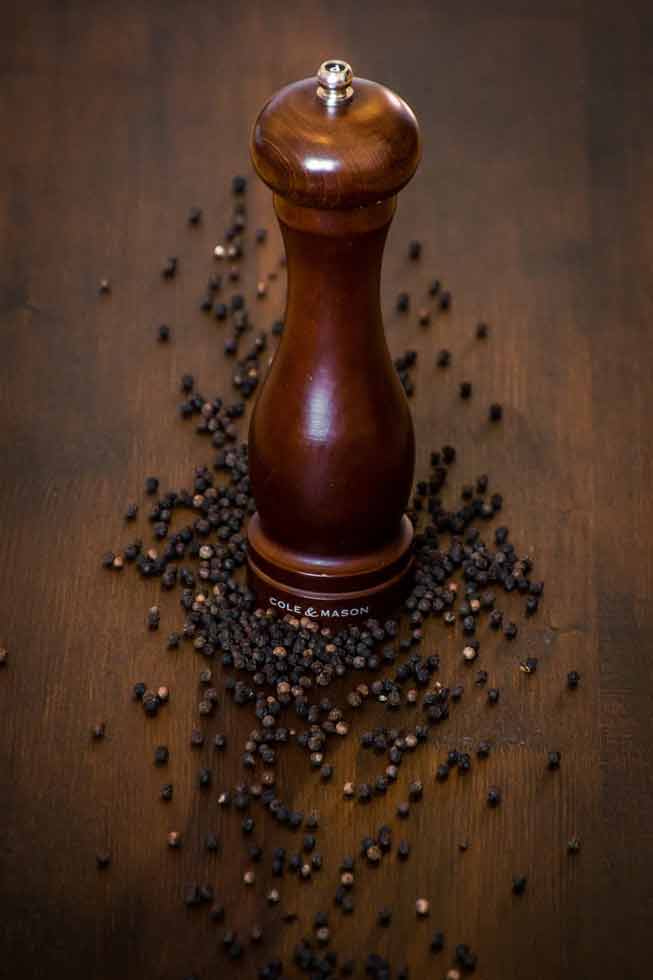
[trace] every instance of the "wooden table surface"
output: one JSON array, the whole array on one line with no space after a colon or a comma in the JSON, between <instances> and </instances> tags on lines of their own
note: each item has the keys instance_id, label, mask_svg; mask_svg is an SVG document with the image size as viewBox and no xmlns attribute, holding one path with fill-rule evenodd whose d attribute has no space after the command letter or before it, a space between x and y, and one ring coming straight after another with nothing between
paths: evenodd
<instances>
[{"instance_id":1,"label":"wooden table surface","mask_svg":"<svg viewBox=\"0 0 653 980\"><path fill-rule=\"evenodd\" d=\"M287 959L319 909L330 912L336 951L359 958L376 951L417 978L444 977L457 941L474 947L482 980L647 977L653 866L651 516L653 177L653 16L650 5L567 2L322 2L40 2L5 6L1 48L0 345L0 641L10 656L0 675L0 975L15 978L159 978L255 976L255 967L273 955ZM196 708L198 660L191 651L166 652L165 636L182 621L177 593L162 596L162 629L148 634L144 617L161 584L102 571L99 556L131 539L121 515L152 473L167 487L188 485L194 465L212 462L208 448L177 415L180 375L193 371L205 393L232 395L221 329L196 308L229 215L231 175L248 174L250 223L270 227L270 239L247 263L255 325L266 330L283 309L282 281L256 306L251 287L281 256L268 193L251 175L246 144L253 117L270 93L334 55L348 58L356 73L389 84L413 106L422 126L425 153L417 178L402 194L384 265L383 299L391 351L419 350L413 408L418 437L417 476L427 475L430 451L450 442L458 448L454 488L485 471L506 499L504 520L520 550L531 555L547 587L540 613L526 624L514 596L505 605L523 624L517 642L485 641L483 663L503 692L494 711L473 690L386 796L367 807L342 802L342 783L375 776L379 764L357 746L357 734L388 719L381 706L368 705L332 754L334 782L323 786L293 747L278 763L278 783L294 807L319 810L325 868L310 886L284 878L282 908L301 914L296 925L282 924L265 902L271 848L293 837L261 817L255 837L267 852L254 889L241 885L246 853L237 820L194 789L199 758L187 746ZM387 819L414 846L410 859L358 873L355 916L342 917L332 905L339 859ZM220 927L181 903L185 881L211 881L227 907L227 925L244 935L254 921L264 927L264 942L235 965L222 956ZM399 287L418 297L436 274L453 290L454 307L425 330L393 310ZM240 746L254 719L224 696L210 731L227 731L232 749L222 756L217 780L227 787L241 779ZM494 754L464 777L436 787L432 774L448 748L475 744L480 736L493 740ZM442 679L461 679L460 638L434 622L423 645L442 656ZM131 686L139 680L170 685L171 705L151 722L131 699ZM176 798L167 806L157 798L163 774L151 764L155 744L168 743ZM393 812L411 776L425 780L425 798L399 829ZM207 856L201 841L210 828L223 838L222 856ZM168 255L179 255L179 276L164 284L159 270ZM445 930L448 950L437 958L427 948L435 928ZM503 788L504 804L493 812L484 803L489 784ZM504 422L491 428L486 407L496 399L504 404ZM540 658L537 676L525 677L516 665L526 655ZM413 904L420 895L431 900L431 918L417 922ZM171 323L174 338L166 347L154 340L158 323ZM435 352L445 346L454 354L448 371L435 369ZM194 203L205 209L202 225L189 229L185 217ZM425 243L419 264L405 258L411 237ZM583 677L576 693L565 690L566 672L575 667ZM395 911L390 930L375 925L382 904ZM95 855L103 847L112 851L112 867L98 872ZM562 751L561 771L546 772L546 752ZM512 896L511 878L528 874L527 894ZM186 846L170 853L165 834L182 831ZM473 339L479 318L492 327L485 345ZM92 744L89 728L104 719L107 739ZM565 842L577 833L582 853L570 859ZM456 392L465 378L475 386L468 404ZM103 276L113 281L111 296L96 295Z\"/></svg>"}]
</instances>

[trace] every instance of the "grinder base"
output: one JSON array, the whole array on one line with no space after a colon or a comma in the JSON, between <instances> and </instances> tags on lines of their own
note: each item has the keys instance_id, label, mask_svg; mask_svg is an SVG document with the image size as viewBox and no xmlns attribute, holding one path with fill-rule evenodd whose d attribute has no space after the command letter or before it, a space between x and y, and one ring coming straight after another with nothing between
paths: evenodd
<instances>
[{"instance_id":1,"label":"grinder base","mask_svg":"<svg viewBox=\"0 0 653 980\"><path fill-rule=\"evenodd\" d=\"M273 608L283 615L305 616L325 626L342 626L360 624L371 618L382 620L388 618L401 602L408 590L413 559L413 527L409 519L404 515L396 539L382 548L364 555L328 558L297 553L279 545L268 537L263 530L258 515L254 514L248 526L248 585L256 595L258 605L263 608Z\"/></svg>"}]
</instances>

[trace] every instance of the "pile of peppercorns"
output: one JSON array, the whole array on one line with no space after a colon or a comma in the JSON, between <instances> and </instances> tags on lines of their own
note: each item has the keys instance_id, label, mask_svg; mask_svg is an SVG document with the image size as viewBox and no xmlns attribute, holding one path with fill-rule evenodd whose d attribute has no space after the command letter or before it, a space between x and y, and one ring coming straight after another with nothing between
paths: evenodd
<instances>
[{"instance_id":1,"label":"pile of peppercorns","mask_svg":"<svg viewBox=\"0 0 653 980\"><path fill-rule=\"evenodd\" d=\"M103 567L118 572L131 563L143 578L159 577L163 590L179 589L184 623L166 639L169 650L186 643L203 659L197 712L200 718L212 716L222 688L237 705L248 706L257 721L241 750L242 768L254 778L219 790L218 805L237 814L243 835L249 837L257 825L251 810L256 803L277 823L305 834L295 854L276 846L271 857L271 876L295 875L308 883L324 866L318 847L319 816L291 809L274 786L278 753L293 740L307 753L307 763L326 784L333 776L328 744L349 734L354 713L370 701L381 702L390 713L420 711L419 723L377 727L359 735L361 747L387 760L383 770L369 783L343 782L342 797L361 804L388 792L407 756L428 743L432 727L444 722L465 693L464 684L447 687L434 678L441 664L438 654L418 651L427 619L439 618L447 629L460 622L465 639L461 655L462 669L469 669L482 652L475 634L483 617L510 640L517 636L517 624L507 620L498 604L498 591L524 595L526 617L536 614L544 584L531 578L532 561L517 552L504 525L495 529L492 545L484 542L480 528L502 511L502 495L490 492L487 474L462 487L458 504L448 510L442 500L457 452L447 444L431 455L431 474L418 482L408 515L416 527L414 577L400 620L373 621L334 632L308 620L257 608L242 573L246 558L245 521L255 510L241 425L247 400L262 378L261 356L269 342L263 331L236 364L231 380L240 400L229 404L220 397L206 398L191 375L182 376L180 413L215 450L213 468L196 467L190 487L159 494L159 478L148 477L144 492L153 500L148 516L155 544L147 546L140 537L102 558ZM225 356L237 357L241 339L252 327L243 295L235 292L227 303L219 298L225 282L237 283L242 276L246 226L245 178L233 180L234 211L223 242L212 249L216 263L231 263L226 273L212 275L199 305L202 312L230 325L231 333L224 345ZM356 965L326 949L333 936L327 913L318 913L311 936L306 936L294 951L294 966L313 977L351 976ZM394 848L392 827L384 825L361 842L360 858L367 865L378 865ZM343 857L333 903L342 915L354 911L355 858ZM226 915L210 884L190 883L183 893L186 906L207 905L210 919L221 924ZM136 681L132 695L150 717L168 701L168 688ZM451 771L466 772L472 767L470 752L452 749L434 771L434 783L445 783ZM450 311L452 295L433 279L427 291L437 309L419 309L418 324L428 328L433 315ZM408 978L407 967L394 972L383 958L371 952L364 962L365 975L382 980ZM447 979L454 980L476 968L476 954L465 944L457 944ZM416 351L408 350L394 362L405 392L412 396ZM396 816L403 821L425 793L422 781L415 777L408 786L408 800L397 804ZM221 943L228 958L239 959L246 950L245 938L227 929ZM271 960L257 972L261 980L281 980L286 975L281 960ZM347 695L327 696L327 689L357 676ZM178 275L178 258L168 258L161 271L165 281ZM202 748L206 738L198 725L190 731L189 749ZM210 768L198 772L198 791L209 790L214 778ZM154 765L165 768L170 752L164 744L155 748ZM159 630L161 613L156 605L147 612L147 628ZM430 950L438 954L446 945L440 929L431 935ZM395 847L399 861L408 860L411 843L403 837ZM414 911L419 918L429 917L429 899L417 898ZM396 311L407 315L411 305L408 292L397 296ZM250 866L264 860L263 849L253 843L248 852ZM434 362L440 369L451 366L451 352L441 349ZM486 804L494 808L501 803L501 788L490 787ZM517 896L525 892L527 876L515 875L511 888ZM386 928L392 924L392 909L380 909L377 923ZM500 688L490 685L485 696L491 706L500 702ZM491 744L481 740L475 751L479 761L489 757ZM531 657L518 664L523 673L535 673L538 661ZM247 942L260 945L264 931L255 923ZM182 845L181 833L172 830L166 842L172 850ZM280 904L280 890L271 887L266 896L269 907ZM194 207L187 217L191 227L202 222L202 210ZM488 671L475 672L474 688L486 688ZM132 502L124 513L125 522L135 521L140 509ZM248 865L242 880L246 887L255 883L257 873ZM165 782L159 794L164 802L173 799L173 785ZM499 422L503 410L497 402L489 407L489 419ZM162 324L156 334L160 343L171 340L170 328ZM471 398L472 382L463 381L459 389L461 399ZM548 769L560 767L560 752L548 753ZM212 832L206 839L207 851L219 850L219 840ZM490 331L482 321L476 328L476 339L485 341ZM420 260L421 243L411 242L409 259ZM226 735L214 736L214 750L225 751ZM110 853L97 854L98 868L110 865ZM257 300L267 296L267 281L257 283ZM571 689L578 685L579 674L573 670L566 681ZM578 837L567 842L569 854L580 850ZM283 320L273 322L272 336L283 334ZM267 233L259 228L254 239L263 246ZM104 736L104 723L93 728L93 738ZM111 283L103 278L99 292L111 293ZM283 921L295 920L295 912L285 911ZM216 661L225 673L215 678Z\"/></svg>"}]
</instances>

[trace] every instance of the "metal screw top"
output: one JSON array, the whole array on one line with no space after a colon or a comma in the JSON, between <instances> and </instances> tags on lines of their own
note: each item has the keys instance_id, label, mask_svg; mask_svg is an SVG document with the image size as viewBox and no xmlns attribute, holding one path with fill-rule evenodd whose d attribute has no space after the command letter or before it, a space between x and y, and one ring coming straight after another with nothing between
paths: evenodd
<instances>
[{"instance_id":1,"label":"metal screw top","mask_svg":"<svg viewBox=\"0 0 653 980\"><path fill-rule=\"evenodd\" d=\"M328 106L337 106L347 103L352 99L354 92L352 85L353 74L350 65L343 61L336 59L331 59L322 63L317 74L318 85L317 90L317 97Z\"/></svg>"}]
</instances>

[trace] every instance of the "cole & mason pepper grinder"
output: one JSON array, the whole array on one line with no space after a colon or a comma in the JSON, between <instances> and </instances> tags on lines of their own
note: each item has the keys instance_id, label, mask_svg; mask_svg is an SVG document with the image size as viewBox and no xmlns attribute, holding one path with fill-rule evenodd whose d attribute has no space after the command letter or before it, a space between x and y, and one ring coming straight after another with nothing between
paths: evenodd
<instances>
[{"instance_id":1,"label":"cole & mason pepper grinder","mask_svg":"<svg viewBox=\"0 0 653 980\"><path fill-rule=\"evenodd\" d=\"M402 99L380 84L354 76L343 60L325 61L316 75L281 88L263 107L252 130L251 155L257 174L270 187L286 250L288 284L284 334L254 408L249 431L250 474L257 507L248 527L248 578L260 606L315 619L322 625L353 623L389 615L405 590L412 563L413 526L405 513L414 473L414 431L408 404L387 348L380 308L380 278L383 247L396 205L396 195L414 174L420 157L420 135L414 113Z\"/></svg>"}]
</instances>

